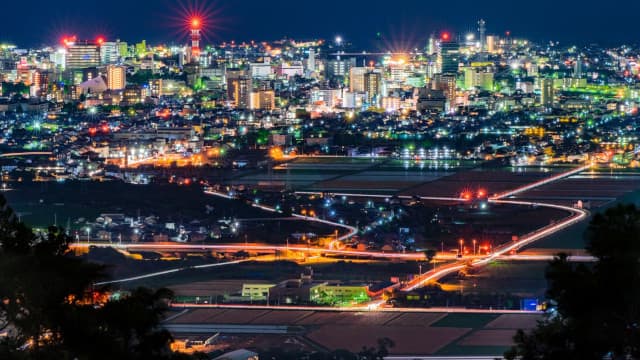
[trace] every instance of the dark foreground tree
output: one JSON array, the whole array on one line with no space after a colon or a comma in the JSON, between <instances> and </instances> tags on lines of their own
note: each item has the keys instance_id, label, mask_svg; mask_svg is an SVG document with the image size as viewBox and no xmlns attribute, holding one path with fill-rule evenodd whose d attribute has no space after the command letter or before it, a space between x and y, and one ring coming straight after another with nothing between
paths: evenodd
<instances>
[{"instance_id":1,"label":"dark foreground tree","mask_svg":"<svg viewBox=\"0 0 640 360\"><path fill-rule=\"evenodd\" d=\"M593 217L586 234L588 252L598 259L595 264L577 264L569 262L566 255L560 255L549 265L546 275L549 285L547 295L554 307L532 332L526 333L519 330L515 337L516 345L504 355L509 359L561 359L600 360L604 358L617 359L640 359L640 210L632 205L619 205Z\"/></svg>"},{"instance_id":2,"label":"dark foreground tree","mask_svg":"<svg viewBox=\"0 0 640 360\"><path fill-rule=\"evenodd\" d=\"M92 283L104 277L104 269L100 266L85 262L69 253L70 237L57 227L51 227L45 234L37 234L20 222L0 195L0 330L5 336L0 337L0 360L21 359L173 359L179 356L170 351L171 335L157 327L171 295L167 290L152 291L144 289L137 290L117 301L105 301L105 289L93 288Z\"/></svg>"}]
</instances>

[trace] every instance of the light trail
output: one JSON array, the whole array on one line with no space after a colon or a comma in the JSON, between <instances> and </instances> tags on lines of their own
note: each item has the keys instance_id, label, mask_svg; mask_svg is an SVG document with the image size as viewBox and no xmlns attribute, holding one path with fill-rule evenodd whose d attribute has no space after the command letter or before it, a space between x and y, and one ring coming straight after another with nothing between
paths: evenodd
<instances>
[{"instance_id":1,"label":"light trail","mask_svg":"<svg viewBox=\"0 0 640 360\"><path fill-rule=\"evenodd\" d=\"M191 269L201 269L219 267L230 265L238 264L243 262L252 261L252 259L244 259L242 260L233 261L227 262L201 265L178 268L162 271L121 279L108 281L95 283L94 285L99 286L121 283L129 282L162 276L179 272Z\"/></svg>"},{"instance_id":2,"label":"light trail","mask_svg":"<svg viewBox=\"0 0 640 360\"><path fill-rule=\"evenodd\" d=\"M302 220L307 221L314 222L341 228L347 230L346 234L339 237L338 240L341 241L347 240L354 236L358 234L358 229L355 227L339 223L321 219L314 217L310 217L299 214L292 214L292 217ZM204 193L210 195L232 200L236 199L231 195L211 190L205 190ZM260 204L254 203L252 206L268 212L275 213L279 213L276 209L272 207Z\"/></svg>"},{"instance_id":3,"label":"light trail","mask_svg":"<svg viewBox=\"0 0 640 360\"><path fill-rule=\"evenodd\" d=\"M587 218L589 213L582 209L561 205L525 201L505 200L501 199L557 181L584 171L592 167L592 163L535 183L523 186L517 189L503 193L499 195L489 199L489 203L514 205L523 206L536 206L550 208L569 212L572 215L556 224L549 225L523 236L517 241L505 244L494 249L492 253L480 259L462 260L456 263L448 265L432 270L408 283L402 290L405 291L411 291L421 287L430 282L439 280L448 275L468 267L482 266L499 259L512 251L516 251L521 248L543 238L563 230Z\"/></svg>"},{"instance_id":4,"label":"light trail","mask_svg":"<svg viewBox=\"0 0 640 360\"><path fill-rule=\"evenodd\" d=\"M468 199L453 197L435 197L421 196L399 195L366 194L360 193L349 193L327 192L320 192L300 191L296 191L295 194L300 195L320 195L327 194L331 196L343 197L370 198L375 198L388 199L390 200L394 198L405 200L409 200L417 198L421 200L434 201L462 202L468 202L472 200Z\"/></svg>"},{"instance_id":5,"label":"light trail","mask_svg":"<svg viewBox=\"0 0 640 360\"><path fill-rule=\"evenodd\" d=\"M302 311L335 312L335 311L354 312L364 312L368 311L383 312L401 312L405 313L409 312L420 313L452 313L503 314L541 314L542 312L535 311L515 310L479 309L458 308L446 307L420 308L378 308L369 303L357 306L341 307L331 307L321 306L317 307L313 306L289 306L267 305L241 305L219 304L193 304L189 303L181 304L172 303L170 307L177 308L210 309L231 309L250 310L254 309L261 310ZM379 301L375 304L383 302Z\"/></svg>"},{"instance_id":6,"label":"light trail","mask_svg":"<svg viewBox=\"0 0 640 360\"><path fill-rule=\"evenodd\" d=\"M590 164L582 166L577 168L536 182L508 191L504 192L493 197L489 200L498 200L513 196L523 192L560 180L582 172L589 169L595 165L590 163Z\"/></svg>"},{"instance_id":7,"label":"light trail","mask_svg":"<svg viewBox=\"0 0 640 360\"><path fill-rule=\"evenodd\" d=\"M20 153L8 153L0 154L0 157L12 157L31 156L52 155L54 154L51 152L22 152Z\"/></svg>"},{"instance_id":8,"label":"light trail","mask_svg":"<svg viewBox=\"0 0 640 360\"><path fill-rule=\"evenodd\" d=\"M250 244L240 244L218 245L203 244L199 245L193 244L171 243L112 243L82 242L70 244L70 248L75 249L87 249L92 247L139 251L178 251L201 250L215 251L216 250L230 251L265 252L281 252L288 251L310 253L321 253L342 256L348 256L360 258L400 259L409 260L425 260L424 253L401 253L349 250L332 249L313 247L301 245L272 245Z\"/></svg>"}]
</instances>

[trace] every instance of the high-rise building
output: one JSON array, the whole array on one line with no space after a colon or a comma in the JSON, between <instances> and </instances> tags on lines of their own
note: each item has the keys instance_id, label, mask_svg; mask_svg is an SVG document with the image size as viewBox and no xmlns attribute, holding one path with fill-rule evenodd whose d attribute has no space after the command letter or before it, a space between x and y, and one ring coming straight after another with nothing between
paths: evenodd
<instances>
[{"instance_id":1,"label":"high-rise building","mask_svg":"<svg viewBox=\"0 0 640 360\"><path fill-rule=\"evenodd\" d=\"M50 80L50 72L41 70L37 70L33 73L33 77L32 86L35 88L36 96L46 96L48 93L49 84Z\"/></svg>"},{"instance_id":2,"label":"high-rise building","mask_svg":"<svg viewBox=\"0 0 640 360\"><path fill-rule=\"evenodd\" d=\"M490 67L464 67L464 79L465 89L470 90L477 88L490 91L493 90L494 77L494 73Z\"/></svg>"},{"instance_id":3,"label":"high-rise building","mask_svg":"<svg viewBox=\"0 0 640 360\"><path fill-rule=\"evenodd\" d=\"M577 78L581 78L583 74L583 67L582 58L579 56L578 56L575 62L574 67L574 77Z\"/></svg>"},{"instance_id":4,"label":"high-rise building","mask_svg":"<svg viewBox=\"0 0 640 360\"><path fill-rule=\"evenodd\" d=\"M553 79L546 78L542 78L540 81L540 101L541 105L548 108L553 107L554 103L554 96L555 96L553 84Z\"/></svg>"},{"instance_id":5,"label":"high-rise building","mask_svg":"<svg viewBox=\"0 0 640 360\"><path fill-rule=\"evenodd\" d=\"M272 90L262 90L251 93L251 101L250 108L253 109L270 111L275 109L275 92Z\"/></svg>"},{"instance_id":6,"label":"high-rise building","mask_svg":"<svg viewBox=\"0 0 640 360\"><path fill-rule=\"evenodd\" d=\"M68 70L75 70L79 69L92 68L100 66L100 45L94 42L85 41L81 42L69 43L67 46L67 52L65 60L66 61L65 68Z\"/></svg>"},{"instance_id":7,"label":"high-rise building","mask_svg":"<svg viewBox=\"0 0 640 360\"><path fill-rule=\"evenodd\" d=\"M331 60L327 61L326 67L325 69L326 73L326 77L329 78L348 75L351 67L355 67L356 61L355 57L348 59L339 59Z\"/></svg>"},{"instance_id":8,"label":"high-rise building","mask_svg":"<svg viewBox=\"0 0 640 360\"><path fill-rule=\"evenodd\" d=\"M486 24L485 20L481 19L480 19L478 23L479 28L478 29L480 37L480 51L482 52L486 51Z\"/></svg>"},{"instance_id":9,"label":"high-rise building","mask_svg":"<svg viewBox=\"0 0 640 360\"><path fill-rule=\"evenodd\" d=\"M486 36L486 51L489 53L495 53L497 50L498 40L496 36L490 35L488 36Z\"/></svg>"},{"instance_id":10,"label":"high-rise building","mask_svg":"<svg viewBox=\"0 0 640 360\"><path fill-rule=\"evenodd\" d=\"M117 40L118 53L120 57L124 59L125 58L129 57L130 52L129 49L128 43Z\"/></svg>"},{"instance_id":11,"label":"high-rise building","mask_svg":"<svg viewBox=\"0 0 640 360\"><path fill-rule=\"evenodd\" d=\"M66 65L66 50L62 48L60 48L54 52L50 53L50 60L55 66L55 67L61 69L59 70L64 70L64 69Z\"/></svg>"},{"instance_id":12,"label":"high-rise building","mask_svg":"<svg viewBox=\"0 0 640 360\"><path fill-rule=\"evenodd\" d=\"M438 61L440 73L445 74L457 74L460 60L460 50L459 52L460 47L458 42L452 39L450 34L443 34L440 41L438 49Z\"/></svg>"},{"instance_id":13,"label":"high-rise building","mask_svg":"<svg viewBox=\"0 0 640 360\"><path fill-rule=\"evenodd\" d=\"M365 85L365 75L368 71L368 68L364 67L352 67L349 72L349 88L350 92L366 92Z\"/></svg>"},{"instance_id":14,"label":"high-rise building","mask_svg":"<svg viewBox=\"0 0 640 360\"><path fill-rule=\"evenodd\" d=\"M150 91L151 97L155 97L160 98L163 94L163 80L161 79L152 79L154 80L150 80Z\"/></svg>"},{"instance_id":15,"label":"high-rise building","mask_svg":"<svg viewBox=\"0 0 640 360\"><path fill-rule=\"evenodd\" d=\"M240 109L249 109L251 105L252 79L242 71L227 70L227 99L231 102L233 107Z\"/></svg>"},{"instance_id":16,"label":"high-rise building","mask_svg":"<svg viewBox=\"0 0 640 360\"><path fill-rule=\"evenodd\" d=\"M428 40L427 49L427 55L432 55L436 53L437 51L437 40L434 34L431 34Z\"/></svg>"},{"instance_id":17,"label":"high-rise building","mask_svg":"<svg viewBox=\"0 0 640 360\"><path fill-rule=\"evenodd\" d=\"M381 74L373 71L368 71L364 76L364 83L365 89L367 93L367 99L369 104L377 104L380 97L382 78Z\"/></svg>"},{"instance_id":18,"label":"high-rise building","mask_svg":"<svg viewBox=\"0 0 640 360\"><path fill-rule=\"evenodd\" d=\"M107 86L109 90L123 90L126 86L126 69L124 66L108 65L107 68Z\"/></svg>"},{"instance_id":19,"label":"high-rise building","mask_svg":"<svg viewBox=\"0 0 640 360\"><path fill-rule=\"evenodd\" d=\"M454 74L436 74L432 82L432 90L439 90L443 91L446 98L450 101L454 100L456 92L456 78Z\"/></svg>"},{"instance_id":20,"label":"high-rise building","mask_svg":"<svg viewBox=\"0 0 640 360\"><path fill-rule=\"evenodd\" d=\"M315 50L314 48L310 48L307 63L307 71L310 75L316 71L316 63Z\"/></svg>"},{"instance_id":21,"label":"high-rise building","mask_svg":"<svg viewBox=\"0 0 640 360\"><path fill-rule=\"evenodd\" d=\"M100 47L100 54L102 65L115 64L118 62L120 57L119 52L119 48L118 43L114 42L103 42Z\"/></svg>"},{"instance_id":22,"label":"high-rise building","mask_svg":"<svg viewBox=\"0 0 640 360\"><path fill-rule=\"evenodd\" d=\"M146 40L142 40L141 42L136 44L135 47L135 55L138 57L142 57L146 56L147 51L147 47Z\"/></svg>"}]
</instances>

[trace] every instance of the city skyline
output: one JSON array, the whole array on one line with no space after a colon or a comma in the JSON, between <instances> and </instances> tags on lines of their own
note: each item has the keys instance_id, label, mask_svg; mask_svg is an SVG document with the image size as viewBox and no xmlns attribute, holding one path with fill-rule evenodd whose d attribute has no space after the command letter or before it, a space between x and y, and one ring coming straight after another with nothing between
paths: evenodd
<instances>
[{"instance_id":1,"label":"city skyline","mask_svg":"<svg viewBox=\"0 0 640 360\"><path fill-rule=\"evenodd\" d=\"M166 1L147 3L128 3L123 0L113 0L106 6L96 1L67 0L60 4L36 0L32 5L43 11L33 13L26 19L19 16L7 16L0 32L0 40L23 46L51 45L67 34L76 34L80 38L92 38L99 35L131 41L143 39L156 43L179 43L187 41L187 35L176 15L191 9L202 9L209 13L209 29L205 32L204 43L215 43L225 41L273 40L285 37L304 38L330 38L341 36L356 47L370 49L400 47L409 48L423 46L430 33L445 30L460 34L477 31L477 22L481 17L487 21L488 33L502 35L509 31L514 37L523 37L536 41L554 41L611 45L637 42L633 30L633 15L640 10L640 5L630 3L604 17L599 8L584 2L581 6L544 0L534 6L515 5L504 1L480 5L466 0L456 3L455 11L450 11L448 3L432 3L410 2L403 7L389 9L388 1L371 0L365 7L357 3L344 3L334 0L326 0L321 7L285 0L269 3L252 0L245 2L246 6L238 7L233 2L224 0L174 3ZM4 5L8 14L18 14L22 5L9 3ZM319 21L309 23L310 16Z\"/></svg>"}]
</instances>

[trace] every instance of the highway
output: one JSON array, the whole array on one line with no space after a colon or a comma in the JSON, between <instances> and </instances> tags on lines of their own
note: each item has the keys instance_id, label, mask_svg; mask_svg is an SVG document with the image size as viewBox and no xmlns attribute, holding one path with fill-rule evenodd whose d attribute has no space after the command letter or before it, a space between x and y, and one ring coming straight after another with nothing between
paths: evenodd
<instances>
[{"instance_id":1,"label":"highway","mask_svg":"<svg viewBox=\"0 0 640 360\"><path fill-rule=\"evenodd\" d=\"M549 225L521 237L516 241L494 248L492 253L481 258L477 258L471 261L464 259L458 262L442 266L428 272L414 279L400 290L411 291L421 287L428 283L437 281L448 275L459 271L467 267L472 267L483 266L501 258L510 253L541 239L561 231L587 218L589 213L585 210L562 205L535 202L511 200L503 200L503 199L574 175L593 167L589 164L554 176L498 195L489 199L490 203L515 205L524 206L533 206L551 208L569 212L571 215L559 222Z\"/></svg>"},{"instance_id":2,"label":"highway","mask_svg":"<svg viewBox=\"0 0 640 360\"><path fill-rule=\"evenodd\" d=\"M95 242L77 242L70 244L70 248L81 250L93 247L100 248L111 248L130 251L183 252L194 252L198 251L215 252L227 252L232 253L242 251L257 253L277 253L296 252L312 254L321 254L338 256L350 258L365 258L387 260L426 261L425 255L420 252L401 253L374 251L361 251L353 249L331 249L301 245L288 245L238 244L202 244L170 243L117 243ZM494 258L507 261L550 261L554 256L535 254L509 255L502 254ZM460 260L455 254L438 254L435 259L441 261L447 261ZM594 261L594 257L584 256L572 256L569 260L578 262L583 261L587 262ZM484 259L487 255L466 255L463 261L479 260Z\"/></svg>"},{"instance_id":3,"label":"highway","mask_svg":"<svg viewBox=\"0 0 640 360\"><path fill-rule=\"evenodd\" d=\"M587 218L588 212L582 209L561 205L536 202L503 199L565 178L589 169L591 164L506 192L489 199L491 203L508 205L545 207L565 211L571 214L569 217L522 236L518 240L493 249L492 253L483 255L469 256L459 259L453 255L438 254L436 260L447 260L455 262L438 267L415 278L399 289L405 291L411 291L468 267L483 266L495 260L530 261L550 261L554 256L544 255L510 255L515 251L534 242L563 230ZM147 243L79 243L71 244L71 248L107 247L137 251L217 251L226 252L231 251L264 252L298 252L359 258L390 259L417 261L425 260L425 254L416 252L406 253L371 251L360 251L352 249L329 249L298 245L277 246L258 244L215 244ZM245 259L241 260L174 269L101 283L99 285L128 282L166 275L193 268L195 269L231 265L256 259ZM295 218L306 221L318 222L347 230L345 234L339 237L337 241L345 241L358 233L357 228L351 226L317 218L294 214ZM392 198L387 195L373 195L342 193L337 193L333 196ZM590 256L573 256L569 260L589 262L596 261ZM459 198L420 197L426 200L467 201ZM273 213L278 212L273 207L253 203L254 207ZM207 189L206 194L231 199L235 197ZM368 304L377 308L383 303L374 303ZM321 194L316 192L301 192L298 194ZM399 198L414 198L410 196L403 196ZM394 288L398 288L397 283Z\"/></svg>"}]
</instances>

